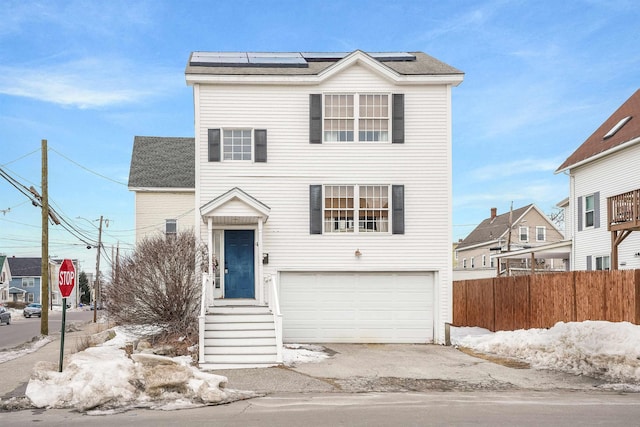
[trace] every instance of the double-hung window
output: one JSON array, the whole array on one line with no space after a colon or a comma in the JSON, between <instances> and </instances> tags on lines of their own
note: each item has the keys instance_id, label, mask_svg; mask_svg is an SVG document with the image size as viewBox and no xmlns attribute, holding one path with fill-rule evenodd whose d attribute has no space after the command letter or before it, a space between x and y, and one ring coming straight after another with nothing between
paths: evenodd
<instances>
[{"instance_id":1,"label":"double-hung window","mask_svg":"<svg viewBox=\"0 0 640 427\"><path fill-rule=\"evenodd\" d=\"M390 110L388 94L325 94L324 99L324 142L375 142L389 142L389 132Z\"/></svg>"},{"instance_id":2,"label":"double-hung window","mask_svg":"<svg viewBox=\"0 0 640 427\"><path fill-rule=\"evenodd\" d=\"M546 227L544 226L536 226L536 241L541 242L545 241L546 239Z\"/></svg>"},{"instance_id":3,"label":"double-hung window","mask_svg":"<svg viewBox=\"0 0 640 427\"><path fill-rule=\"evenodd\" d=\"M35 281L33 277L23 277L22 280L22 286L23 288L30 287L34 287L35 285Z\"/></svg>"},{"instance_id":4,"label":"double-hung window","mask_svg":"<svg viewBox=\"0 0 640 427\"><path fill-rule=\"evenodd\" d=\"M522 242L527 242L529 241L529 237L528 232L529 231L527 226L520 226L519 229L519 240Z\"/></svg>"},{"instance_id":5,"label":"double-hung window","mask_svg":"<svg viewBox=\"0 0 640 427\"><path fill-rule=\"evenodd\" d=\"M385 233L389 232L389 185L326 185L324 189L324 233L373 233L380 232Z\"/></svg>"},{"instance_id":6,"label":"double-hung window","mask_svg":"<svg viewBox=\"0 0 640 427\"><path fill-rule=\"evenodd\" d=\"M175 237L177 234L177 220L175 219L167 219L165 222L165 235L168 237Z\"/></svg>"},{"instance_id":7,"label":"double-hung window","mask_svg":"<svg viewBox=\"0 0 640 427\"><path fill-rule=\"evenodd\" d=\"M594 195L588 195L590 196L585 196L584 201L585 199L584 221L585 227L594 227L594 206L595 208L594 200Z\"/></svg>"}]
</instances>

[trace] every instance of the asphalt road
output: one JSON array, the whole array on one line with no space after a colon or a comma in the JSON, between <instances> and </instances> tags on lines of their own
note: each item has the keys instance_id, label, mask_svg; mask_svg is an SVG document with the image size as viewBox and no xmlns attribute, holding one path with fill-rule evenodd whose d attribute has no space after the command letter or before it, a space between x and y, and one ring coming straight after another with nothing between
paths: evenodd
<instances>
[{"instance_id":1,"label":"asphalt road","mask_svg":"<svg viewBox=\"0 0 640 427\"><path fill-rule=\"evenodd\" d=\"M13 312L12 315L11 325L0 325L0 351L15 348L27 342L40 335L41 325L41 319L38 317L24 318L22 314ZM68 310L66 314L66 323L75 322L85 322L93 319L93 311L88 311ZM59 333L61 331L62 311L55 311L49 311L48 326L49 334Z\"/></svg>"},{"instance_id":2,"label":"asphalt road","mask_svg":"<svg viewBox=\"0 0 640 427\"><path fill-rule=\"evenodd\" d=\"M134 424L138 426L201 426L205 425L226 426L409 426L469 425L478 426L590 426L594 425L621 426L637 426L640 413L640 394L574 392L568 391L548 392L510 391L506 392L441 392L419 393L367 393L347 394L339 393L281 394L222 405L175 411L148 410L138 409L122 413L104 412L100 415L90 416L70 410L27 410L2 413L2 426L22 426L40 422L48 426L91 425L95 427Z\"/></svg>"}]
</instances>

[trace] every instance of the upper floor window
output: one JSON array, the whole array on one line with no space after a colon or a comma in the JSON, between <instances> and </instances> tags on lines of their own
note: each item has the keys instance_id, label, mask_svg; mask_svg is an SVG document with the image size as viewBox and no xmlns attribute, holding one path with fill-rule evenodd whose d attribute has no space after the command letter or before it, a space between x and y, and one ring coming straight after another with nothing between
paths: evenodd
<instances>
[{"instance_id":1,"label":"upper floor window","mask_svg":"<svg viewBox=\"0 0 640 427\"><path fill-rule=\"evenodd\" d=\"M35 285L35 281L33 277L23 277L22 280L22 287L34 287Z\"/></svg>"},{"instance_id":2,"label":"upper floor window","mask_svg":"<svg viewBox=\"0 0 640 427\"><path fill-rule=\"evenodd\" d=\"M252 160L252 139L251 135L252 131L249 129L235 129L231 130L223 130L223 160Z\"/></svg>"},{"instance_id":3,"label":"upper floor window","mask_svg":"<svg viewBox=\"0 0 640 427\"><path fill-rule=\"evenodd\" d=\"M529 240L528 231L529 231L527 226L520 226L519 229L519 240L522 242L528 242Z\"/></svg>"},{"instance_id":4,"label":"upper floor window","mask_svg":"<svg viewBox=\"0 0 640 427\"><path fill-rule=\"evenodd\" d=\"M324 98L324 142L352 142L356 140L361 142L378 141L389 142L389 94L326 94Z\"/></svg>"},{"instance_id":5,"label":"upper floor window","mask_svg":"<svg viewBox=\"0 0 640 427\"><path fill-rule=\"evenodd\" d=\"M475 268L475 258L473 257L471 257L471 268Z\"/></svg>"},{"instance_id":6,"label":"upper floor window","mask_svg":"<svg viewBox=\"0 0 640 427\"><path fill-rule=\"evenodd\" d=\"M324 233L389 232L389 185L326 185L324 189Z\"/></svg>"},{"instance_id":7,"label":"upper floor window","mask_svg":"<svg viewBox=\"0 0 640 427\"><path fill-rule=\"evenodd\" d=\"M465 259L467 258L463 259L463 268L467 268L467 259Z\"/></svg>"},{"instance_id":8,"label":"upper floor window","mask_svg":"<svg viewBox=\"0 0 640 427\"><path fill-rule=\"evenodd\" d=\"M482 255L482 267L486 267L486 255Z\"/></svg>"},{"instance_id":9,"label":"upper floor window","mask_svg":"<svg viewBox=\"0 0 640 427\"><path fill-rule=\"evenodd\" d=\"M165 223L165 234L167 237L172 236L176 236L177 234L177 220L175 219L167 219Z\"/></svg>"},{"instance_id":10,"label":"upper floor window","mask_svg":"<svg viewBox=\"0 0 640 427\"><path fill-rule=\"evenodd\" d=\"M267 162L267 129L252 129L248 128L230 129L208 129L208 162L232 161L242 161Z\"/></svg>"},{"instance_id":11,"label":"upper floor window","mask_svg":"<svg viewBox=\"0 0 640 427\"><path fill-rule=\"evenodd\" d=\"M594 195L585 196L585 200L584 221L585 227L594 227L594 212L595 206L594 199Z\"/></svg>"},{"instance_id":12,"label":"upper floor window","mask_svg":"<svg viewBox=\"0 0 640 427\"><path fill-rule=\"evenodd\" d=\"M546 240L546 227L544 226L536 226L536 241L540 242Z\"/></svg>"}]
</instances>

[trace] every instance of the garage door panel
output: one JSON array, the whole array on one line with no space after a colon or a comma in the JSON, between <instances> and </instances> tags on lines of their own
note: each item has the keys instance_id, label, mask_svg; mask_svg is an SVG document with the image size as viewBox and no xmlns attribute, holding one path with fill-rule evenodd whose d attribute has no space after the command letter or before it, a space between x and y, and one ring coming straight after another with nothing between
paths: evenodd
<instances>
[{"instance_id":1,"label":"garage door panel","mask_svg":"<svg viewBox=\"0 0 640 427\"><path fill-rule=\"evenodd\" d=\"M433 274L429 272L419 273L297 273L285 272L280 275L281 306L283 314L283 338L285 342L425 343L433 341Z\"/></svg>"}]
</instances>

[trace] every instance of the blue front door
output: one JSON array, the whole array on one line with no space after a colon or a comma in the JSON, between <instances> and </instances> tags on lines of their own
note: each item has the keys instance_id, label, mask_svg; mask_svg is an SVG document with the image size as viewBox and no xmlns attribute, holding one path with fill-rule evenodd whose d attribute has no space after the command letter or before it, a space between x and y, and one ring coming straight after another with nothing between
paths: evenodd
<instances>
[{"instance_id":1,"label":"blue front door","mask_svg":"<svg viewBox=\"0 0 640 427\"><path fill-rule=\"evenodd\" d=\"M254 273L254 230L225 230L224 234L225 266L225 278L224 285L225 289L224 298L255 298Z\"/></svg>"}]
</instances>

